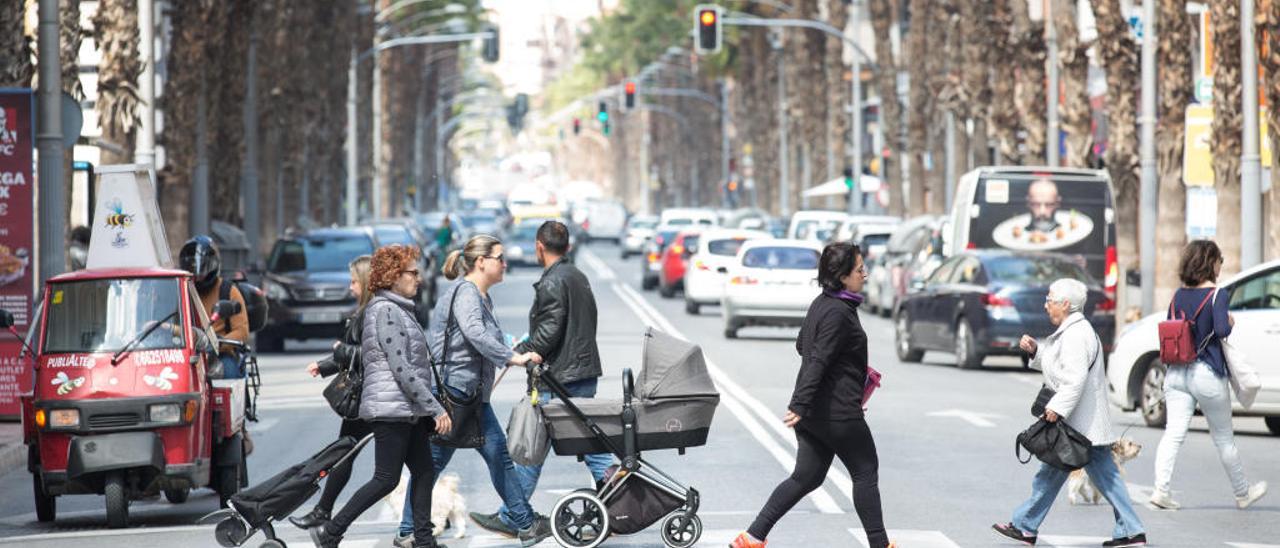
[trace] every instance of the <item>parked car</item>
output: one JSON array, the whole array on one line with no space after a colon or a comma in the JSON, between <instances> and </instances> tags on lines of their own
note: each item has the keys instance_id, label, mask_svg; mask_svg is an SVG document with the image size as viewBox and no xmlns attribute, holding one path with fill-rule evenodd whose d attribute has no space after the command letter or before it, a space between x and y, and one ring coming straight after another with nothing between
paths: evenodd
<instances>
[{"instance_id":1,"label":"parked car","mask_svg":"<svg viewBox=\"0 0 1280 548\"><path fill-rule=\"evenodd\" d=\"M642 277L641 286L643 290L651 290L659 285L659 275L662 268L662 263L661 259L666 246L675 239L680 230L679 227L675 227L660 225L655 230L654 237L647 242L641 259Z\"/></svg>"},{"instance_id":2,"label":"parked car","mask_svg":"<svg viewBox=\"0 0 1280 548\"><path fill-rule=\"evenodd\" d=\"M869 276L865 291L869 310L889 318L899 298L905 294L912 280L923 280L942 262L942 218L934 216L922 216L902 222L886 241L884 252L867 263Z\"/></svg>"},{"instance_id":3,"label":"parked car","mask_svg":"<svg viewBox=\"0 0 1280 548\"><path fill-rule=\"evenodd\" d=\"M1230 295L1228 308L1235 322L1229 339L1258 371L1262 387L1252 407L1246 411L1236 402L1233 409L1237 416L1262 416L1271 434L1280 435L1280 363L1270 357L1280 339L1276 336L1280 331L1280 261L1272 261L1251 268L1231 277L1219 285ZM1167 366L1159 360L1157 324L1167 318L1167 312L1162 310L1126 326L1117 340L1109 361L1108 376L1111 402L1126 410L1139 409L1147 425L1164 426L1166 418L1163 385Z\"/></svg>"},{"instance_id":4,"label":"parked car","mask_svg":"<svg viewBox=\"0 0 1280 548\"><path fill-rule=\"evenodd\" d=\"M669 208L661 211L659 224L676 227L696 225L705 228L718 226L719 220L717 215L713 210L704 208Z\"/></svg>"},{"instance_id":5,"label":"parked car","mask_svg":"<svg viewBox=\"0 0 1280 548\"><path fill-rule=\"evenodd\" d=\"M849 218L848 214L840 211L824 210L802 210L793 214L791 218L787 233L787 237L791 239L825 241Z\"/></svg>"},{"instance_id":6,"label":"parked car","mask_svg":"<svg viewBox=\"0 0 1280 548\"><path fill-rule=\"evenodd\" d=\"M660 258L661 266L659 273L659 293L664 298L674 298L676 291L683 290L685 275L688 269L691 256L698 250L701 230L695 229L687 229L679 232L670 245L665 246Z\"/></svg>"},{"instance_id":7,"label":"parked car","mask_svg":"<svg viewBox=\"0 0 1280 548\"><path fill-rule=\"evenodd\" d=\"M509 269L519 266L539 266L536 255L536 237L537 231L544 221L540 220L527 220L514 225L504 243L504 251Z\"/></svg>"},{"instance_id":8,"label":"parked car","mask_svg":"<svg viewBox=\"0 0 1280 548\"><path fill-rule=\"evenodd\" d=\"M1056 280L1066 278L1078 280L1089 286L1088 298L1083 311L1102 341L1104 352L1110 349L1115 327L1115 301L1106 296L1101 285L1070 257L1057 254L999 251L970 251L948 258L924 280L912 284L911 292L902 298L895 312L895 336L897 355L903 362L919 362L927 349L954 353L956 366L963 369L980 367L986 356L1001 355L1023 356L1024 367L1029 362L1019 347L1019 340L1024 333L1037 338L1047 337L1056 330L1044 308L1050 285Z\"/></svg>"},{"instance_id":9,"label":"parked car","mask_svg":"<svg viewBox=\"0 0 1280 548\"><path fill-rule=\"evenodd\" d=\"M360 255L371 254L379 244L371 227L346 227L318 229L285 236L276 241L268 258L262 286L270 305L267 325L256 336L256 347L263 352L281 352L285 338L302 340L312 338L335 339L341 334L341 320L354 311L357 302L348 287L350 282L349 263Z\"/></svg>"},{"instance_id":10,"label":"parked car","mask_svg":"<svg viewBox=\"0 0 1280 548\"><path fill-rule=\"evenodd\" d=\"M654 229L658 223L658 217L650 215L635 215L627 223L621 245L621 258L626 259L632 255L643 252L644 244L654 236Z\"/></svg>"},{"instance_id":11,"label":"parked car","mask_svg":"<svg viewBox=\"0 0 1280 548\"><path fill-rule=\"evenodd\" d=\"M856 242L860 232L865 233L869 231L880 233L890 234L901 222L900 218L891 216L869 215L853 215L848 217L835 231L831 232L827 240L828 243L837 242Z\"/></svg>"},{"instance_id":12,"label":"parked car","mask_svg":"<svg viewBox=\"0 0 1280 548\"><path fill-rule=\"evenodd\" d=\"M430 252L435 243L411 219L388 219L368 225L373 229L379 246L395 244L408 245L418 248L421 253L419 268L423 282L420 286L417 301L426 304L417 311L418 320L425 326L431 310L434 306L437 293L438 275L437 258Z\"/></svg>"},{"instance_id":13,"label":"parked car","mask_svg":"<svg viewBox=\"0 0 1280 548\"><path fill-rule=\"evenodd\" d=\"M721 312L726 338L737 338L739 328L758 325L800 326L811 302L821 292L816 280L822 245L815 241L759 239L744 243L727 272L728 278L722 300Z\"/></svg>"},{"instance_id":14,"label":"parked car","mask_svg":"<svg viewBox=\"0 0 1280 548\"><path fill-rule=\"evenodd\" d=\"M698 314L700 306L710 304L719 304L723 295L728 269L735 259L740 248L749 240L770 238L769 234L758 230L712 229L702 234L698 248L691 258L684 282L685 311L691 314Z\"/></svg>"},{"instance_id":15,"label":"parked car","mask_svg":"<svg viewBox=\"0 0 1280 548\"><path fill-rule=\"evenodd\" d=\"M584 201L581 207L582 219L575 219L582 228L586 241L595 240L611 240L615 242L621 242L627 223L627 211L621 202L615 200L589 199Z\"/></svg>"}]
</instances>

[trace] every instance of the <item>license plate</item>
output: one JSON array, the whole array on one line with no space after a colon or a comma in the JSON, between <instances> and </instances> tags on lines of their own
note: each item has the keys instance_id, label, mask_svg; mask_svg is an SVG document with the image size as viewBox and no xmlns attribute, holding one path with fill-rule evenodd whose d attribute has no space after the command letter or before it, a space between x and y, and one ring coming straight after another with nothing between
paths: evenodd
<instances>
[{"instance_id":1,"label":"license plate","mask_svg":"<svg viewBox=\"0 0 1280 548\"><path fill-rule=\"evenodd\" d=\"M338 323L341 319L341 313L334 311L324 311L322 312L307 312L300 314L299 319L300 323L307 324L315 324Z\"/></svg>"}]
</instances>

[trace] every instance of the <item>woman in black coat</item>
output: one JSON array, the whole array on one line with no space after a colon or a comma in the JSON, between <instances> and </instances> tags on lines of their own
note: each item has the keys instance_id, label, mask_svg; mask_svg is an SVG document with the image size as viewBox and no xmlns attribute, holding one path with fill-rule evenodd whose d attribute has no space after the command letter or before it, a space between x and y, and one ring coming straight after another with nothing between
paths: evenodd
<instances>
[{"instance_id":1,"label":"woman in black coat","mask_svg":"<svg viewBox=\"0 0 1280 548\"><path fill-rule=\"evenodd\" d=\"M863 299L860 293L867 275L859 247L850 243L841 242L828 245L822 252L818 274L822 292L811 304L797 340L797 349L802 361L794 391L783 420L787 426L795 429L798 442L796 466L791 476L778 485L749 529L734 540L730 548L764 548L766 537L777 521L805 496L822 485L834 458L838 456L851 473L854 486L854 504L871 548L891 547L883 522L878 484L878 459L873 438L863 415L863 397L868 375L867 336L860 323L857 310Z\"/></svg>"},{"instance_id":2,"label":"woman in black coat","mask_svg":"<svg viewBox=\"0 0 1280 548\"><path fill-rule=\"evenodd\" d=\"M359 370L361 366L361 345L365 306L373 297L372 292L367 291L371 269L371 256L363 255L350 262L351 283L349 288L358 301L358 308L345 322L342 338L335 343L332 355L307 365L307 371L313 376L329 377L352 367ZM300 517L290 517L289 521L299 528L309 529L329 520L333 508L339 494L350 480L354 455L341 465L331 470L326 480L320 500L310 512ZM360 439L373 432L368 423L360 419L344 419L340 428L339 437L350 436Z\"/></svg>"}]
</instances>

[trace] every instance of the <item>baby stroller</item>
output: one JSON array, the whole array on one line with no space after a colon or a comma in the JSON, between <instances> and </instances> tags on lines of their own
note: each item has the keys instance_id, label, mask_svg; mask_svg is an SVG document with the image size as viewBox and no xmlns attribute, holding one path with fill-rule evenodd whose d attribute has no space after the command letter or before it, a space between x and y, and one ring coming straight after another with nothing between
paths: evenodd
<instances>
[{"instance_id":1,"label":"baby stroller","mask_svg":"<svg viewBox=\"0 0 1280 548\"><path fill-rule=\"evenodd\" d=\"M319 489L318 484L332 469L354 457L362 447L374 437L372 433L359 440L351 436L345 436L332 443L304 462L294 465L258 485L232 496L229 500L230 507L204 516L200 522L221 518L215 528L215 538L220 545L229 548L241 546L260 529L266 537L260 548L286 548L285 543L276 536L272 522L290 515Z\"/></svg>"},{"instance_id":2,"label":"baby stroller","mask_svg":"<svg viewBox=\"0 0 1280 548\"><path fill-rule=\"evenodd\" d=\"M650 328L646 333L638 388L629 368L623 372L623 400L560 398L541 407L555 454L581 456L594 453L613 453L621 463L598 490L584 489L567 494L554 505L551 515L552 533L559 545L575 548L594 548L604 542L611 534L634 534L661 520L661 532L664 543L671 548L685 548L696 544L702 533L702 524L697 515L700 494L693 487L686 487L640 457L643 450L676 449L682 456L687 448L705 445L719 395L707 371L700 347ZM535 367L534 374L556 394L567 394L562 384L550 374Z\"/></svg>"}]
</instances>

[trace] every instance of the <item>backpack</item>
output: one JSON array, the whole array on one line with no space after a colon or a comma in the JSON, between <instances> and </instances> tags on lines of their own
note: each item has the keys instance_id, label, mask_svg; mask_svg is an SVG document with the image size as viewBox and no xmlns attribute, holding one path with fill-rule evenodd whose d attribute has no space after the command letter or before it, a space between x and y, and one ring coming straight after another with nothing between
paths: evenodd
<instances>
[{"instance_id":1,"label":"backpack","mask_svg":"<svg viewBox=\"0 0 1280 548\"><path fill-rule=\"evenodd\" d=\"M1212 334L1206 337L1200 345L1195 345L1192 333L1192 327L1199 314L1217 292L1216 287L1203 300L1189 320L1184 313L1180 313L1179 317L1175 317L1173 302L1170 303L1169 319L1158 323L1158 329L1160 360L1167 365L1182 365L1194 362L1210 340Z\"/></svg>"},{"instance_id":2,"label":"backpack","mask_svg":"<svg viewBox=\"0 0 1280 548\"><path fill-rule=\"evenodd\" d=\"M268 303L262 291L258 288L243 280L231 280L223 278L219 291L219 300L231 300L231 289L233 285L238 289L245 303L246 312L248 316L250 332L256 332L262 329L266 324L268 308ZM224 318L225 330L230 331L230 318Z\"/></svg>"}]
</instances>

